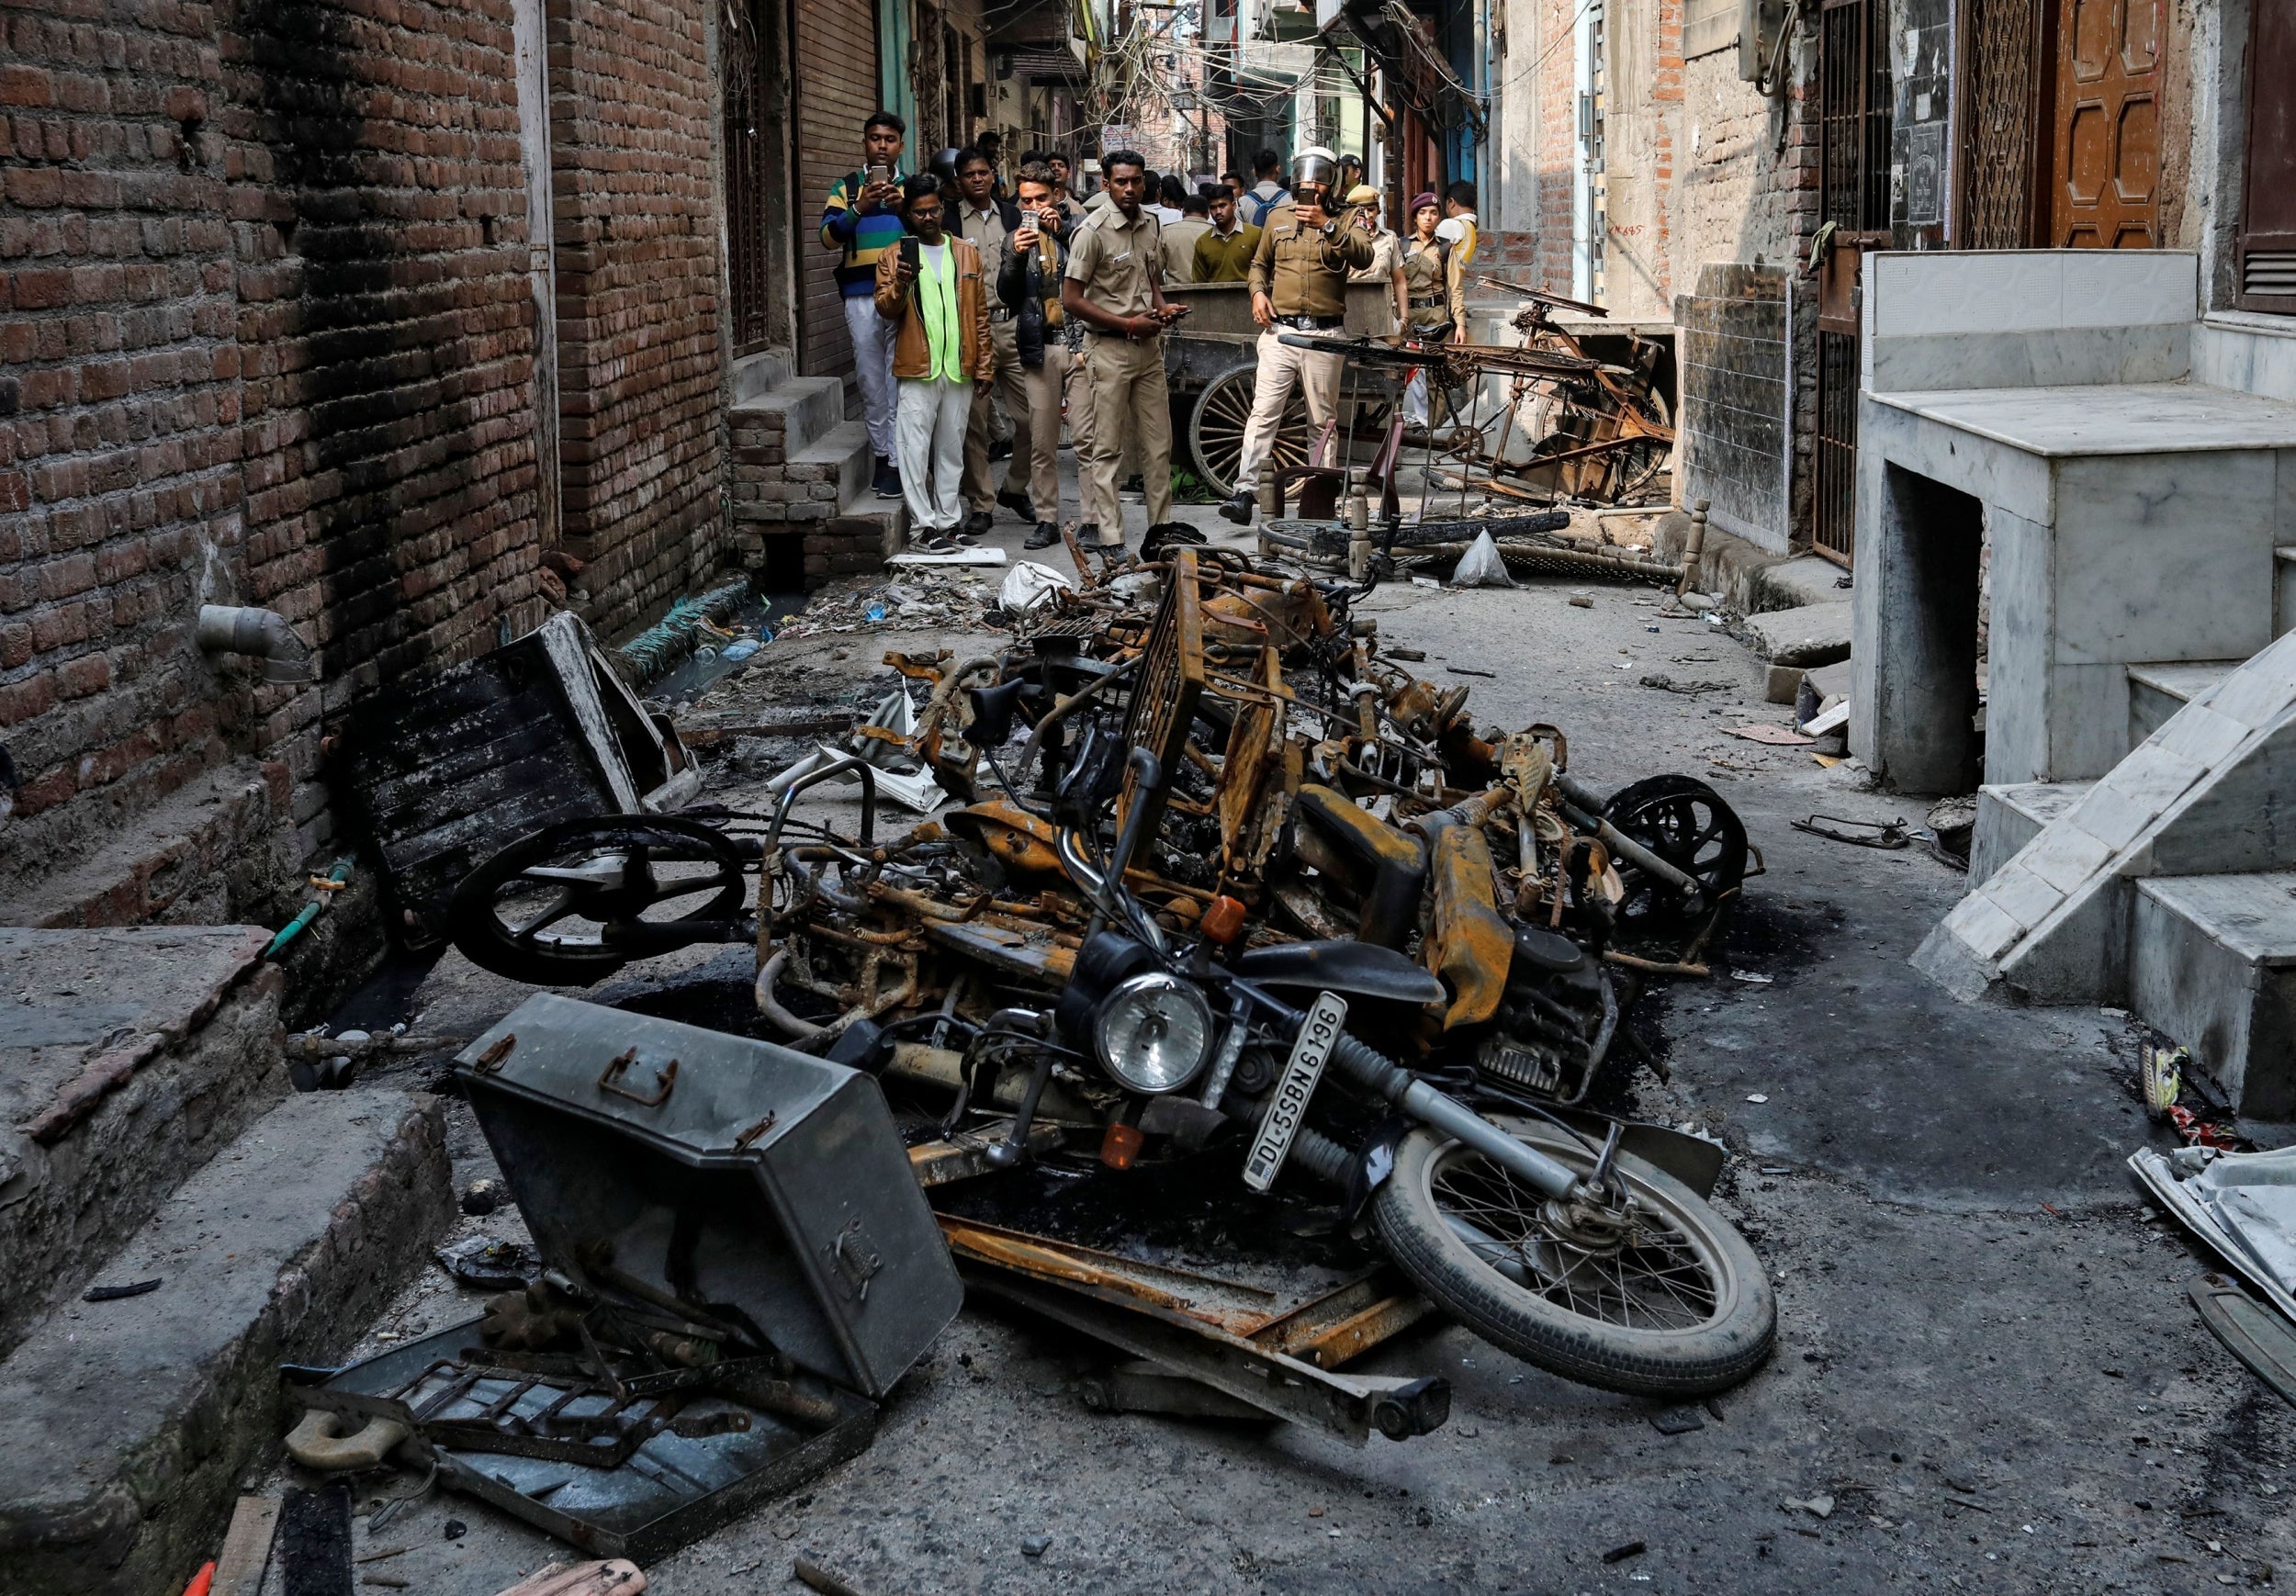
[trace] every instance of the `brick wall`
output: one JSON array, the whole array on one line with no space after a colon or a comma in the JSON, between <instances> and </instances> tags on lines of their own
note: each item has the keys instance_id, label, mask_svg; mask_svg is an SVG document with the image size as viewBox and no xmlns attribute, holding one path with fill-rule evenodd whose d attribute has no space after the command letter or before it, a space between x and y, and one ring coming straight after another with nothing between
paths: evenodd
<instances>
[{"instance_id":1,"label":"brick wall","mask_svg":"<svg viewBox=\"0 0 2296 1596\"><path fill-rule=\"evenodd\" d=\"M240 0L220 14L227 96L216 129L227 171L238 288L248 539L237 581L242 601L280 610L320 650L323 689L253 688L255 745L281 750L297 781L292 813L304 850L332 840L313 731L321 713L430 663L467 658L493 645L498 620L535 593L538 534L532 382L535 348L509 0Z\"/></svg>"},{"instance_id":2,"label":"brick wall","mask_svg":"<svg viewBox=\"0 0 2296 1596\"><path fill-rule=\"evenodd\" d=\"M719 304L722 282L713 160L715 113L706 6L692 0L549 0L548 14L565 522L568 549L591 563L585 583L598 599L593 624L617 631L688 590L707 574L724 529L725 394Z\"/></svg>"},{"instance_id":3,"label":"brick wall","mask_svg":"<svg viewBox=\"0 0 2296 1596\"><path fill-rule=\"evenodd\" d=\"M0 0L0 734L16 785L0 784L0 904L16 918L39 883L70 876L88 917L132 921L216 895L179 878L224 869L183 837L243 834L258 811L283 863L336 845L318 753L322 715L415 669L485 650L507 613L523 626L540 617L534 323L509 0ZM598 622L612 629L708 573L720 532L723 422L707 6L682 0L551 22L569 532L595 559L585 577ZM264 685L244 662L204 658L190 639L201 601L276 607L321 654L319 687ZM228 775L264 796L228 827L156 825ZM117 860L134 893L98 891L97 875L148 832L149 860ZM276 913L233 889L233 914Z\"/></svg>"},{"instance_id":4,"label":"brick wall","mask_svg":"<svg viewBox=\"0 0 2296 1596\"><path fill-rule=\"evenodd\" d=\"M20 785L0 791L0 900L45 862L72 855L83 834L149 806L226 758L210 673L189 641L194 606L244 544L235 298L221 153L203 131L223 74L208 8L170 6L141 28L111 26L102 0L9 0L0 7L0 736Z\"/></svg>"}]
</instances>

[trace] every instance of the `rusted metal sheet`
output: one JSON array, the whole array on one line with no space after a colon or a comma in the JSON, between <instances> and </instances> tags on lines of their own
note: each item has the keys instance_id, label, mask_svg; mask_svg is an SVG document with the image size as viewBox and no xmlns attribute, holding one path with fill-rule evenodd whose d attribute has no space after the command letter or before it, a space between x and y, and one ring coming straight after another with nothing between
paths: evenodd
<instances>
[{"instance_id":1,"label":"rusted metal sheet","mask_svg":"<svg viewBox=\"0 0 2296 1596\"><path fill-rule=\"evenodd\" d=\"M1425 949L1427 967L1444 980L1454 996L1443 1021L1446 1029L1485 1022L1495 1015L1504 993L1513 950L1513 929L1498 912L1491 849L1480 830L1456 824L1438 832L1431 851L1432 912Z\"/></svg>"}]
</instances>

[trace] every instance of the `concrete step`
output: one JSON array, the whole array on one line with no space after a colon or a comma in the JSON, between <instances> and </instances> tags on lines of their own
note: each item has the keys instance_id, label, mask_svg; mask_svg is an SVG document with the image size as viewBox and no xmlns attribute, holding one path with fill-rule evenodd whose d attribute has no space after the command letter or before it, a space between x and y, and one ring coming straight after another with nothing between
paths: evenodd
<instances>
[{"instance_id":1,"label":"concrete step","mask_svg":"<svg viewBox=\"0 0 2296 1596\"><path fill-rule=\"evenodd\" d=\"M261 958L272 934L259 927L151 927L94 929L0 929L0 1355L14 1348L52 1303L76 1296L104 1258L159 1212L178 1185L286 1096L288 1081L280 1041L281 972Z\"/></svg>"},{"instance_id":2,"label":"concrete step","mask_svg":"<svg viewBox=\"0 0 2296 1596\"><path fill-rule=\"evenodd\" d=\"M2122 1001L2128 986L2133 883L2146 878L2272 871L2296 868L2296 637L2283 636L2204 688L1962 900L1921 945L1914 963L1965 999L2005 986L2033 1001L2067 1003Z\"/></svg>"},{"instance_id":3,"label":"concrete step","mask_svg":"<svg viewBox=\"0 0 2296 1596\"><path fill-rule=\"evenodd\" d=\"M2277 637L2296 629L2296 545L2283 545L2275 548L2275 573L2273 635Z\"/></svg>"},{"instance_id":4,"label":"concrete step","mask_svg":"<svg viewBox=\"0 0 2296 1596\"><path fill-rule=\"evenodd\" d=\"M863 421L839 421L803 449L790 453L787 477L792 485L806 484L810 497L837 503L840 515L848 504L872 493L874 456ZM824 486L834 489L833 492L816 491Z\"/></svg>"},{"instance_id":5,"label":"concrete step","mask_svg":"<svg viewBox=\"0 0 2296 1596\"><path fill-rule=\"evenodd\" d=\"M231 919L229 878L234 871L269 867L268 840L284 819L288 797L284 775L276 781L253 759L228 763L187 783L154 804L103 829L101 842L92 853L59 858L63 849L41 846L28 831L17 833L0 852L0 925L59 927L128 925L164 920L176 925L219 924Z\"/></svg>"},{"instance_id":6,"label":"concrete step","mask_svg":"<svg viewBox=\"0 0 2296 1596\"><path fill-rule=\"evenodd\" d=\"M287 1422L277 1365L335 1361L426 1258L455 1210L439 1100L383 1089L292 1096L184 1183L173 1200L102 1267L101 1284L161 1281L150 1293L103 1302L71 1301L50 1313L0 1366L0 1596L178 1591L219 1544L244 1473L275 1455Z\"/></svg>"},{"instance_id":7,"label":"concrete step","mask_svg":"<svg viewBox=\"0 0 2296 1596\"><path fill-rule=\"evenodd\" d=\"M2150 736L2188 702L2212 688L2241 662L2237 660L2133 663L2125 668L2129 687L2129 746L2133 748Z\"/></svg>"},{"instance_id":8,"label":"concrete step","mask_svg":"<svg viewBox=\"0 0 2296 1596\"><path fill-rule=\"evenodd\" d=\"M769 350L737 358L732 366L732 398L737 407L787 385L794 374L793 361L789 353L778 350Z\"/></svg>"},{"instance_id":9,"label":"concrete step","mask_svg":"<svg viewBox=\"0 0 2296 1596\"><path fill-rule=\"evenodd\" d=\"M1972 888L1981 884L2023 849L2043 827L2075 806L2095 783L2082 782L1987 784L1979 788L1970 860L1969 882Z\"/></svg>"},{"instance_id":10,"label":"concrete step","mask_svg":"<svg viewBox=\"0 0 2296 1596\"><path fill-rule=\"evenodd\" d=\"M1748 615L1746 624L1754 640L1755 652L1773 664L1783 666L1820 667L1851 658L1852 626L1851 601L1844 599Z\"/></svg>"},{"instance_id":11,"label":"concrete step","mask_svg":"<svg viewBox=\"0 0 2296 1596\"><path fill-rule=\"evenodd\" d=\"M739 399L731 407L728 419L737 433L746 427L761 430L769 438L778 432L784 458L793 458L845 423L842 382L832 377L792 377L774 388L748 399Z\"/></svg>"},{"instance_id":12,"label":"concrete step","mask_svg":"<svg viewBox=\"0 0 2296 1596\"><path fill-rule=\"evenodd\" d=\"M2219 1085L2243 1118L2285 1122L2296 1118L2296 872L2154 877L2137 882L2130 936L2130 1006L2136 1015L2189 1050L2193 1062Z\"/></svg>"}]
</instances>

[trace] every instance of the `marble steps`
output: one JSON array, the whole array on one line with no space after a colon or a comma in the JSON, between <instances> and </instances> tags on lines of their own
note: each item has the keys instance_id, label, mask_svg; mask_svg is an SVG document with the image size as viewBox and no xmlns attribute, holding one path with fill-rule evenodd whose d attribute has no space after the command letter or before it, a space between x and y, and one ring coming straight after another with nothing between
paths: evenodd
<instances>
[{"instance_id":1,"label":"marble steps","mask_svg":"<svg viewBox=\"0 0 2296 1596\"><path fill-rule=\"evenodd\" d=\"M2188 1048L2195 1063L2221 1088L2244 1118L2284 1123L2296 1119L2296 871L2152 877L2134 883L2130 932L2128 1005L2138 1017Z\"/></svg>"},{"instance_id":2,"label":"marble steps","mask_svg":"<svg viewBox=\"0 0 2296 1596\"><path fill-rule=\"evenodd\" d=\"M1915 955L1915 963L1961 995L1973 998L2005 987L2043 1003L2122 1001L2129 980L2132 883L2141 878L2240 873L2296 868L2296 639L2283 636L2193 696L2113 769L2054 815L1949 913ZM2011 793L1998 790L1992 806L1997 821L2009 817Z\"/></svg>"},{"instance_id":3,"label":"marble steps","mask_svg":"<svg viewBox=\"0 0 2296 1596\"><path fill-rule=\"evenodd\" d=\"M2038 835L2042 829L2075 805L2095 785L2093 781L1986 784L1979 788L1968 879L1973 889L1986 882Z\"/></svg>"},{"instance_id":4,"label":"marble steps","mask_svg":"<svg viewBox=\"0 0 2296 1596\"><path fill-rule=\"evenodd\" d=\"M2133 748L2142 744L2194 698L2213 687L2240 664L2237 659L2130 664L2125 669L2129 688L2129 746Z\"/></svg>"}]
</instances>

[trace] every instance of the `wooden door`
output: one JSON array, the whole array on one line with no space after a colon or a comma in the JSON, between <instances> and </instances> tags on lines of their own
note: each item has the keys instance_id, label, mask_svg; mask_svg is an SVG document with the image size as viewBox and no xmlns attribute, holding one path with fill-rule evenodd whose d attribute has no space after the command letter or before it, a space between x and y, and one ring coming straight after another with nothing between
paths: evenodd
<instances>
[{"instance_id":1,"label":"wooden door","mask_svg":"<svg viewBox=\"0 0 2296 1596\"><path fill-rule=\"evenodd\" d=\"M2158 190L2166 0L2063 0L2057 54L2052 242L2060 247L2158 248Z\"/></svg>"},{"instance_id":2,"label":"wooden door","mask_svg":"<svg viewBox=\"0 0 2296 1596\"><path fill-rule=\"evenodd\" d=\"M2296 7L2258 0L2252 12L2243 208L2238 253L2239 308L2268 312L2296 313Z\"/></svg>"}]
</instances>

